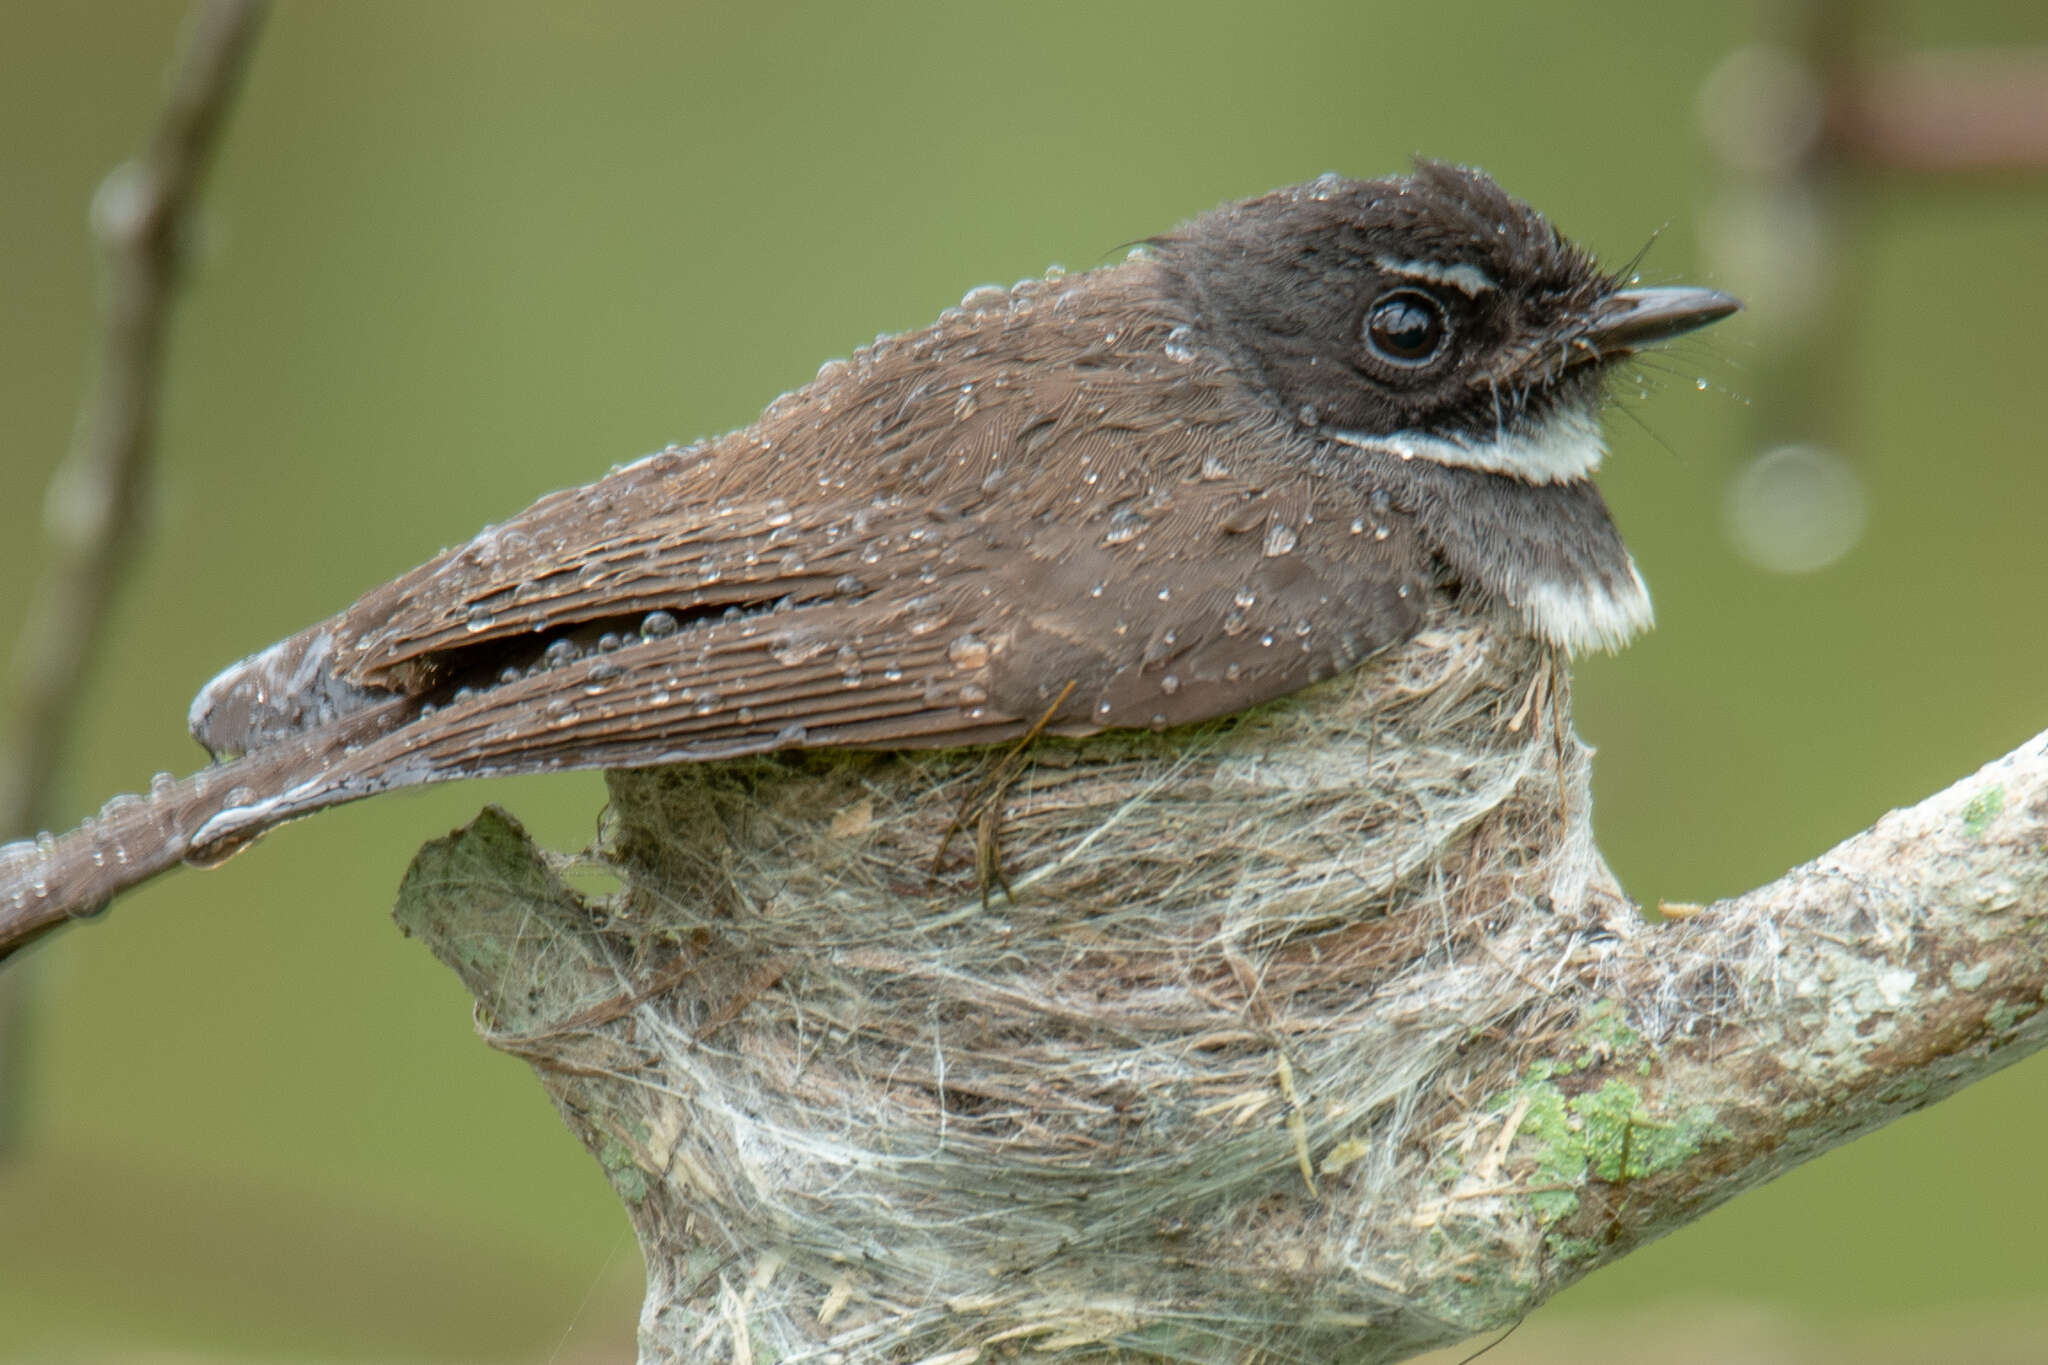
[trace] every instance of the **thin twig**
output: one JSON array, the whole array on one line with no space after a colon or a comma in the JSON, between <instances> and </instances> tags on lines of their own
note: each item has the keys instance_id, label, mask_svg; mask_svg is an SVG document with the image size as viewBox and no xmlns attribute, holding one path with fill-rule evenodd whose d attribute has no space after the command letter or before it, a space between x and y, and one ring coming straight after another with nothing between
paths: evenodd
<instances>
[{"instance_id":1,"label":"thin twig","mask_svg":"<svg viewBox=\"0 0 2048 1365\"><path fill-rule=\"evenodd\" d=\"M107 257L101 352L81 405L73 442L49 487L45 518L49 550L7 673L7 721L14 734L0 758L0 838L37 829L50 821L54 777L70 736L82 684L100 644L109 608L145 531L158 396L168 318L182 267L192 212L267 5L264 0L208 0L195 11L171 71L166 97L142 156L110 172L95 196L90 221ZM0 974L0 1152L8 1148L19 1120L14 1097L25 1014L23 972Z\"/></svg>"},{"instance_id":2,"label":"thin twig","mask_svg":"<svg viewBox=\"0 0 2048 1365\"><path fill-rule=\"evenodd\" d=\"M1909 172L1930 175L1987 174L2014 178L2048 170L2048 47L1919 53L1904 60L1857 70L1852 80L1828 91L1827 127L1834 151L1847 163L1882 172Z\"/></svg>"}]
</instances>

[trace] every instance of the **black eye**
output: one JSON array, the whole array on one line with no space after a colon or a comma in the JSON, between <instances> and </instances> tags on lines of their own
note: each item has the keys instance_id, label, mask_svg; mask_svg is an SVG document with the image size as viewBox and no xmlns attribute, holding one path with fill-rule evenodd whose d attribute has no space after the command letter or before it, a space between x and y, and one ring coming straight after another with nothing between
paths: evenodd
<instances>
[{"instance_id":1,"label":"black eye","mask_svg":"<svg viewBox=\"0 0 2048 1365\"><path fill-rule=\"evenodd\" d=\"M1438 356L1451 329L1443 308L1437 300L1421 290L1403 289L1388 293L1373 302L1366 314L1363 330L1365 340L1382 360L1404 367L1419 367Z\"/></svg>"}]
</instances>

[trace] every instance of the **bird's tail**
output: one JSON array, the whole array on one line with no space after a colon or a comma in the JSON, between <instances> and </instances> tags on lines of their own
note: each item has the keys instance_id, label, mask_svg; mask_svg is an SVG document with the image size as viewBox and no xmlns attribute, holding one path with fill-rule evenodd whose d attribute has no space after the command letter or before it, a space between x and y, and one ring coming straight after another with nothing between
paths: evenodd
<instances>
[{"instance_id":1,"label":"bird's tail","mask_svg":"<svg viewBox=\"0 0 2048 1365\"><path fill-rule=\"evenodd\" d=\"M146 794L117 796L73 831L0 845L0 959L66 921L99 914L115 895L183 862L209 866L226 858L278 823L368 792L330 779L356 749L391 729L405 708L401 698L390 705L274 742L233 761L214 765L179 781L162 775Z\"/></svg>"}]
</instances>

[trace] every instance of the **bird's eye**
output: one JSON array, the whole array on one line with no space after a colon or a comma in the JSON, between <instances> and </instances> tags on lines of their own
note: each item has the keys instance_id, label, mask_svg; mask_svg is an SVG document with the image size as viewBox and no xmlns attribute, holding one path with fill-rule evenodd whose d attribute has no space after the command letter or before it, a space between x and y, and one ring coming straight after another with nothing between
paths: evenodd
<instances>
[{"instance_id":1,"label":"bird's eye","mask_svg":"<svg viewBox=\"0 0 2048 1365\"><path fill-rule=\"evenodd\" d=\"M1386 294L1373 302L1366 314L1363 327L1364 339L1381 360L1409 369L1428 363L1441 352L1451 329L1442 305L1430 295L1417 289L1399 289Z\"/></svg>"}]
</instances>

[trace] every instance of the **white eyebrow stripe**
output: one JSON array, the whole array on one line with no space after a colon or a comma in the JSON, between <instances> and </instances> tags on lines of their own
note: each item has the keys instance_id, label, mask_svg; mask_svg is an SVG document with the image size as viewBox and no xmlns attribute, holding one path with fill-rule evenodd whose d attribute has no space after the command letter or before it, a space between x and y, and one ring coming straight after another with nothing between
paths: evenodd
<instances>
[{"instance_id":1,"label":"white eyebrow stripe","mask_svg":"<svg viewBox=\"0 0 2048 1365\"><path fill-rule=\"evenodd\" d=\"M1386 272L1403 277L1447 285L1471 297L1498 288L1496 281L1483 269L1467 262L1445 263L1423 260L1403 260L1382 256L1375 258L1375 263Z\"/></svg>"}]
</instances>

